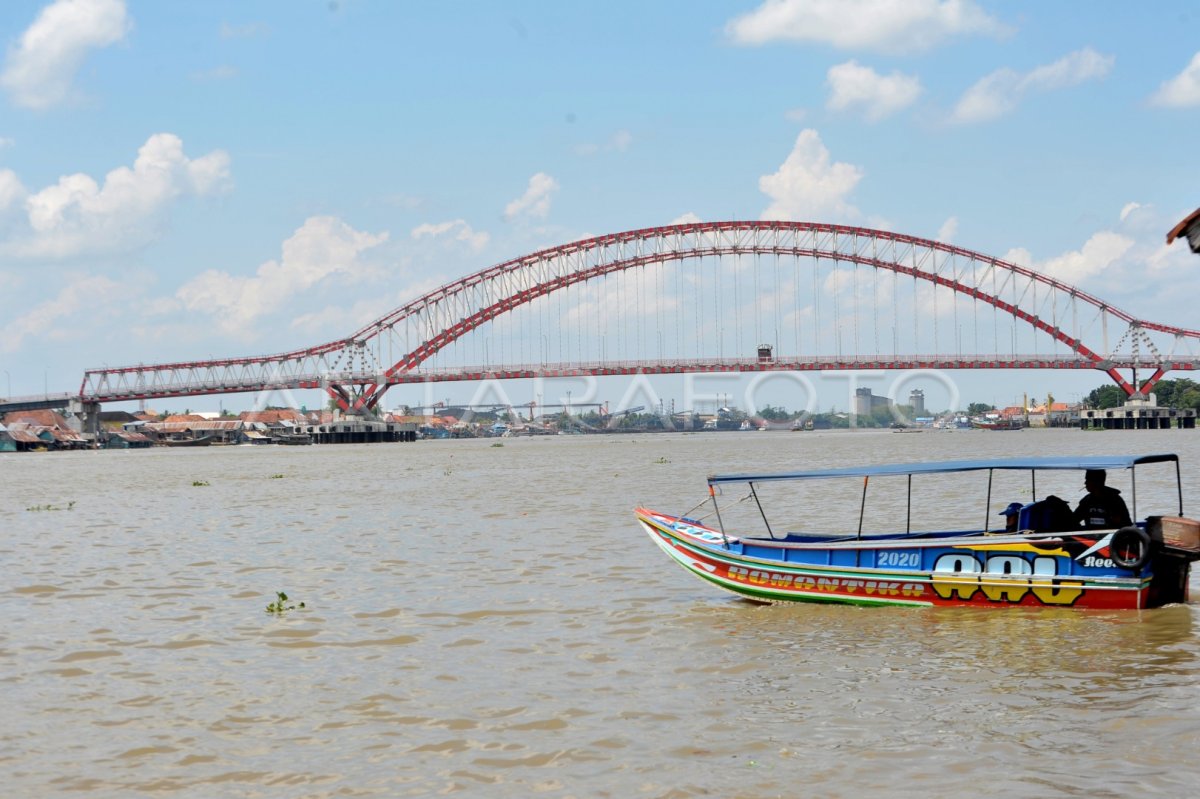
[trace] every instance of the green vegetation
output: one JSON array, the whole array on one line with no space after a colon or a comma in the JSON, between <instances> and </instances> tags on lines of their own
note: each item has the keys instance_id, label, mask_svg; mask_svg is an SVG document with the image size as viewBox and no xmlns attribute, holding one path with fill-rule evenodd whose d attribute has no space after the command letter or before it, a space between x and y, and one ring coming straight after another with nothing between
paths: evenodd
<instances>
[{"instance_id":1,"label":"green vegetation","mask_svg":"<svg viewBox=\"0 0 1200 799\"><path fill-rule=\"evenodd\" d=\"M1118 407L1124 403L1126 399L1124 391L1114 384L1097 387L1083 398L1083 403L1087 406L1099 409Z\"/></svg>"},{"instance_id":2,"label":"green vegetation","mask_svg":"<svg viewBox=\"0 0 1200 799\"><path fill-rule=\"evenodd\" d=\"M1159 406L1183 409L1191 408L1200 411L1200 385L1187 377L1176 380L1162 380L1156 384L1152 391L1156 397ZM1125 392L1116 385L1109 384L1098 387L1084 397L1084 403L1090 407L1103 409L1121 406L1126 400Z\"/></svg>"},{"instance_id":3,"label":"green vegetation","mask_svg":"<svg viewBox=\"0 0 1200 799\"><path fill-rule=\"evenodd\" d=\"M285 475L281 473L279 473L271 475L270 479L284 479Z\"/></svg>"},{"instance_id":4,"label":"green vegetation","mask_svg":"<svg viewBox=\"0 0 1200 799\"><path fill-rule=\"evenodd\" d=\"M276 593L276 600L270 603L266 607L266 612L276 616L281 615L286 611L293 610L297 608L306 608L305 602L301 602L297 605L287 605L289 599L285 592L280 591Z\"/></svg>"},{"instance_id":5,"label":"green vegetation","mask_svg":"<svg viewBox=\"0 0 1200 799\"><path fill-rule=\"evenodd\" d=\"M193 487L204 487L211 486L209 482L205 480L195 480L191 483Z\"/></svg>"},{"instance_id":6,"label":"green vegetation","mask_svg":"<svg viewBox=\"0 0 1200 799\"><path fill-rule=\"evenodd\" d=\"M797 416L788 412L786 408L767 405L759 410L759 415L763 420L779 422L790 421Z\"/></svg>"}]
</instances>

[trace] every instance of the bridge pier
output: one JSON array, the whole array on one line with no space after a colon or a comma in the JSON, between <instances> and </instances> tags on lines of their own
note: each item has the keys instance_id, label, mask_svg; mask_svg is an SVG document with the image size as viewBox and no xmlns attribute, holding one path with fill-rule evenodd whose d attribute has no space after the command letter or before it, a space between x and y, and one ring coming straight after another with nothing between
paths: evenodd
<instances>
[{"instance_id":1,"label":"bridge pier","mask_svg":"<svg viewBox=\"0 0 1200 799\"><path fill-rule=\"evenodd\" d=\"M301 426L298 430L307 434L315 444L346 443L407 442L415 441L417 437L416 425L404 423L387 423L374 419L368 419L361 416L340 417L327 424Z\"/></svg>"},{"instance_id":2,"label":"bridge pier","mask_svg":"<svg viewBox=\"0 0 1200 799\"><path fill-rule=\"evenodd\" d=\"M83 435L95 444L99 441L101 404L73 397L68 400L65 417L70 427Z\"/></svg>"},{"instance_id":3,"label":"bridge pier","mask_svg":"<svg viewBox=\"0 0 1200 799\"><path fill-rule=\"evenodd\" d=\"M1089 409L1081 412L1080 427L1084 430L1114 429L1119 430L1145 430L1168 429L1175 427L1179 429L1194 429L1196 425L1196 411L1192 409L1181 409L1160 407L1150 404L1146 401L1132 401L1118 408L1098 409Z\"/></svg>"}]
</instances>

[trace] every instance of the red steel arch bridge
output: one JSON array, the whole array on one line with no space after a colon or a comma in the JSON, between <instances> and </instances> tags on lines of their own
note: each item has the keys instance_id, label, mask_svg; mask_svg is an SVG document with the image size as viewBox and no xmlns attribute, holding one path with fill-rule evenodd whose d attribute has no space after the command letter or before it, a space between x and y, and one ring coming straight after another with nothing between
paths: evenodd
<instances>
[{"instance_id":1,"label":"red steel arch bridge","mask_svg":"<svg viewBox=\"0 0 1200 799\"><path fill-rule=\"evenodd\" d=\"M1149 391L1169 370L1195 370L1200 359L1200 332L1137 318L1080 289L1022 266L941 242L868 228L800 222L733 221L668 225L600 236L542 250L480 270L405 304L340 340L276 354L86 370L76 400L91 403L286 389L323 389L346 410L373 410L391 386L436 381L674 373L891 369L1086 369L1104 372L1131 396Z\"/></svg>"}]
</instances>

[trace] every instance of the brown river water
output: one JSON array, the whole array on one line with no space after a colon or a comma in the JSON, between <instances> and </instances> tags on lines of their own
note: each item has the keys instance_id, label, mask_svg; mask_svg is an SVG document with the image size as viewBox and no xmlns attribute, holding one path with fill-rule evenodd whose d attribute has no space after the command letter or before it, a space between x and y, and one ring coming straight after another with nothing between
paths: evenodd
<instances>
[{"instance_id":1,"label":"brown river water","mask_svg":"<svg viewBox=\"0 0 1200 799\"><path fill-rule=\"evenodd\" d=\"M721 433L428 441L406 444L9 454L0 456L0 777L4 797L756 797L1185 796L1200 782L1200 589L1192 578L1193 604L1139 612L759 606L719 592L672 565L636 525L630 509L641 502L670 513L689 510L705 496L705 474L899 461L1039 454L1178 452L1183 459L1186 511L1200 517L1200 431ZM278 590L306 606L275 616L264 612ZM1159 498L1138 480L1140 516ZM1082 492L1077 473L1059 494L1074 503ZM993 510L1013 497L993 496Z\"/></svg>"}]
</instances>

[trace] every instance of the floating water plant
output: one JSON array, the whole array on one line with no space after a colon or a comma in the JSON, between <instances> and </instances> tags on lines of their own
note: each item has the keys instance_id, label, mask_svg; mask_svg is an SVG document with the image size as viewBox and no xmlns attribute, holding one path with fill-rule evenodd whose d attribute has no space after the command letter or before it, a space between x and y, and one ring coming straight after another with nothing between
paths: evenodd
<instances>
[{"instance_id":1,"label":"floating water plant","mask_svg":"<svg viewBox=\"0 0 1200 799\"><path fill-rule=\"evenodd\" d=\"M209 482L205 480L194 480L191 484L195 487L204 487L211 486Z\"/></svg>"},{"instance_id":2,"label":"floating water plant","mask_svg":"<svg viewBox=\"0 0 1200 799\"><path fill-rule=\"evenodd\" d=\"M270 479L281 479L285 478L285 475L281 473L277 473L279 474L275 474L271 475Z\"/></svg>"},{"instance_id":3,"label":"floating water plant","mask_svg":"<svg viewBox=\"0 0 1200 799\"><path fill-rule=\"evenodd\" d=\"M300 602L297 604L287 605L289 599L285 592L280 591L276 593L276 601L269 603L266 608L267 613L275 615L281 615L286 611L293 610L297 608L305 608L305 602Z\"/></svg>"},{"instance_id":4,"label":"floating water plant","mask_svg":"<svg viewBox=\"0 0 1200 799\"><path fill-rule=\"evenodd\" d=\"M75 501L70 501L65 508L60 506L55 506L51 504L31 506L26 509L29 512L55 511L68 510L72 510L75 503Z\"/></svg>"},{"instance_id":5,"label":"floating water plant","mask_svg":"<svg viewBox=\"0 0 1200 799\"><path fill-rule=\"evenodd\" d=\"M653 462L657 464L667 464L671 462L670 460L665 457L660 457Z\"/></svg>"}]
</instances>

